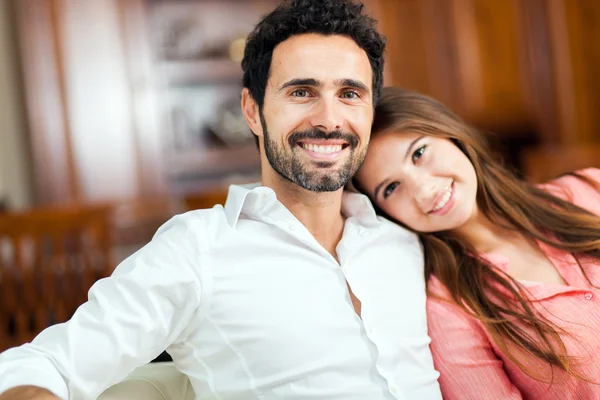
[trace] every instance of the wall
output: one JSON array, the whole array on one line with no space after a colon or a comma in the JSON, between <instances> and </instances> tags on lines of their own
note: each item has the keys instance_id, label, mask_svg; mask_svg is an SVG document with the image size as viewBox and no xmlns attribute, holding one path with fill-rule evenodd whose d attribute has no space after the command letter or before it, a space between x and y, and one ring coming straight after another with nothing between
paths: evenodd
<instances>
[{"instance_id":1,"label":"wall","mask_svg":"<svg viewBox=\"0 0 600 400\"><path fill-rule=\"evenodd\" d=\"M32 186L26 127L20 75L14 25L14 21L11 16L10 0L0 0L0 199L7 199L9 208L24 208L32 205Z\"/></svg>"}]
</instances>

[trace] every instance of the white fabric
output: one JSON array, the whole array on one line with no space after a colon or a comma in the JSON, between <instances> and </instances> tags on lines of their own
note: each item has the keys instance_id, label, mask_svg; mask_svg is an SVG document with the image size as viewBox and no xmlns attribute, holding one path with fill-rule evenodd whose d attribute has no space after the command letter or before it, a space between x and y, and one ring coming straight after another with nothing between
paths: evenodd
<instances>
[{"instance_id":1,"label":"white fabric","mask_svg":"<svg viewBox=\"0 0 600 400\"><path fill-rule=\"evenodd\" d=\"M112 277L97 282L89 292L89 301L81 306L69 322L49 327L31 343L0 354L0 391L22 384L38 384L67 399L94 399L108 387L125 378L133 369L150 361L166 348L173 358L176 368L188 376L198 400L211 399L321 399L325 400L442 399L428 345L422 251L415 235L377 216L367 198L356 193L344 193L343 212L347 218L342 239L337 248L339 263L312 237L303 225L279 202L271 188L232 186L225 207L193 211L173 218L158 231L151 243L119 265ZM355 314L345 281L362 303L362 320Z\"/></svg>"},{"instance_id":2,"label":"white fabric","mask_svg":"<svg viewBox=\"0 0 600 400\"><path fill-rule=\"evenodd\" d=\"M186 376L177 370L171 362L161 362L144 365L138 368L134 371L122 381L111 387L101 394L98 400L194 400L195 396L189 380Z\"/></svg>"}]
</instances>

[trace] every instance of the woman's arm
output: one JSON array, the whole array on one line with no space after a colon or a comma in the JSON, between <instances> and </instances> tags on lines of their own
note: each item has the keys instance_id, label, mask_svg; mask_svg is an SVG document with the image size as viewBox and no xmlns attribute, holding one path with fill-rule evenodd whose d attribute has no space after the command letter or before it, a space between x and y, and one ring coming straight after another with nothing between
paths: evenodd
<instances>
[{"instance_id":1,"label":"woman's arm","mask_svg":"<svg viewBox=\"0 0 600 400\"><path fill-rule=\"evenodd\" d=\"M451 303L436 298L428 298L427 305L429 333L432 340L431 349L435 366L440 374L439 381L444 399L449 400L467 400L471 399L484 400L513 400L522 399L521 393L512 383L507 376L503 368L503 361L497 357L481 325L459 307Z\"/></svg>"}]
</instances>

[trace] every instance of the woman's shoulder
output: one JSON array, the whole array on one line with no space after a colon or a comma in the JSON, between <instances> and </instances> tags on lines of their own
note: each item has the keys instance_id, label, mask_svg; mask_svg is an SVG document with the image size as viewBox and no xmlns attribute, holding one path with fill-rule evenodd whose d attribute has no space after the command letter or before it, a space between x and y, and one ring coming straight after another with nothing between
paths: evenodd
<instances>
[{"instance_id":1,"label":"woman's shoulder","mask_svg":"<svg viewBox=\"0 0 600 400\"><path fill-rule=\"evenodd\" d=\"M450 293L444 284L435 276L431 276L427 282L427 294L426 309L427 313L428 327L432 336L445 335L448 331L458 327L473 329L469 332L478 332L478 335L486 330L484 325L470 313L454 301Z\"/></svg>"},{"instance_id":2,"label":"woman's shoulder","mask_svg":"<svg viewBox=\"0 0 600 400\"><path fill-rule=\"evenodd\" d=\"M427 281L427 303L428 307L432 307L437 308L438 305L457 307L459 306L454 302L449 291L445 285L440 279L433 275L431 275Z\"/></svg>"},{"instance_id":3,"label":"woman's shoulder","mask_svg":"<svg viewBox=\"0 0 600 400\"><path fill-rule=\"evenodd\" d=\"M577 187L583 185L590 186L590 182L592 187L596 184L600 184L600 169L596 168L587 168L574 171L570 173L564 174L548 182L540 185L543 187L545 186L570 187Z\"/></svg>"},{"instance_id":4,"label":"woman's shoulder","mask_svg":"<svg viewBox=\"0 0 600 400\"><path fill-rule=\"evenodd\" d=\"M600 214L600 169L596 168L586 168L559 177L546 183L538 186L552 193L557 196L597 214Z\"/></svg>"}]
</instances>

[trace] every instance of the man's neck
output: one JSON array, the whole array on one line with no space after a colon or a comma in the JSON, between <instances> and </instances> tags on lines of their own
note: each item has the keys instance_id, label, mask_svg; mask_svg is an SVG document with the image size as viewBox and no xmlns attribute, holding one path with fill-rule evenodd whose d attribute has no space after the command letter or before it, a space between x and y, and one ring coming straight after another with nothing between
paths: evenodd
<instances>
[{"instance_id":1,"label":"man's neck","mask_svg":"<svg viewBox=\"0 0 600 400\"><path fill-rule=\"evenodd\" d=\"M337 257L335 249L342 236L344 224L344 218L341 212L341 206L343 189L333 192L315 192L304 189L293 183L280 181L281 182L263 182L264 185L272 188L275 192L279 201L299 220L322 246L335 257Z\"/></svg>"}]
</instances>

